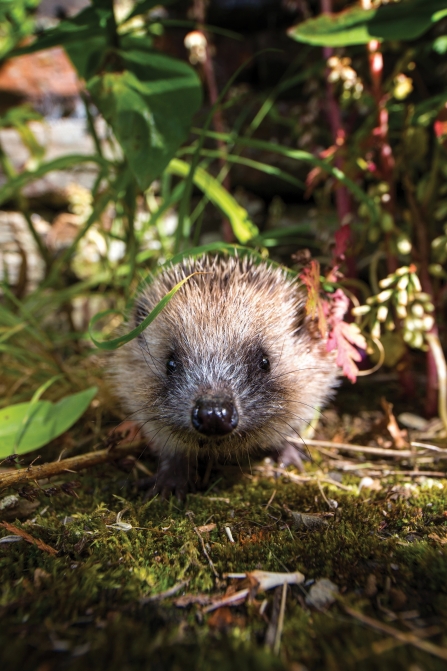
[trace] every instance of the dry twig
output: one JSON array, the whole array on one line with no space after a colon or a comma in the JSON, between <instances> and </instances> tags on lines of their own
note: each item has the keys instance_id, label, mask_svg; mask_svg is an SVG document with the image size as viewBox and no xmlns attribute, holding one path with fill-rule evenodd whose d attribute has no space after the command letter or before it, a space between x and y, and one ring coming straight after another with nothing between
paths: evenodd
<instances>
[{"instance_id":1,"label":"dry twig","mask_svg":"<svg viewBox=\"0 0 447 671\"><path fill-rule=\"evenodd\" d=\"M160 601L173 596L183 589L183 588L189 584L189 578L176 584L172 587L165 591L160 593L141 598L138 602L142 605L153 602Z\"/></svg>"},{"instance_id":2,"label":"dry twig","mask_svg":"<svg viewBox=\"0 0 447 671\"><path fill-rule=\"evenodd\" d=\"M404 450L400 450L367 446L355 445L344 443L339 443L328 440L320 440L306 439L306 441L302 441L296 438L288 437L288 441L302 446L304 444L309 447L322 448L328 448L361 453L398 458L413 458L425 455L430 451L435 451L439 453L447 455L447 449L440 448L436 446L414 442L410 443L411 447L422 449Z\"/></svg>"},{"instance_id":3,"label":"dry twig","mask_svg":"<svg viewBox=\"0 0 447 671\"><path fill-rule=\"evenodd\" d=\"M0 525L12 533L23 538L27 542L35 546L39 549L46 552L52 556L56 556L58 551L52 547L48 545L41 540L35 538L28 533L21 529L7 522L0 522Z\"/></svg>"},{"instance_id":4,"label":"dry twig","mask_svg":"<svg viewBox=\"0 0 447 671\"><path fill-rule=\"evenodd\" d=\"M213 572L216 578L219 578L219 575L215 568L214 564L206 549L204 541L197 527L194 526L194 530L195 532L198 536L200 540L203 552L206 557Z\"/></svg>"},{"instance_id":5,"label":"dry twig","mask_svg":"<svg viewBox=\"0 0 447 671\"><path fill-rule=\"evenodd\" d=\"M141 449L142 444L135 444L131 445L126 445L100 450L54 462L46 463L41 465L33 466L17 470L15 469L0 474L0 491L16 485L20 485L32 481L40 480L49 478L69 472L75 472L98 465L109 462L117 461L136 452Z\"/></svg>"},{"instance_id":6,"label":"dry twig","mask_svg":"<svg viewBox=\"0 0 447 671\"><path fill-rule=\"evenodd\" d=\"M443 648L428 641L422 640L412 632L403 632L391 626L363 614L345 605L345 610L347 613L361 622L377 630L387 634L402 642L402 643L409 644L437 657L447 661L447 648Z\"/></svg>"}]
</instances>

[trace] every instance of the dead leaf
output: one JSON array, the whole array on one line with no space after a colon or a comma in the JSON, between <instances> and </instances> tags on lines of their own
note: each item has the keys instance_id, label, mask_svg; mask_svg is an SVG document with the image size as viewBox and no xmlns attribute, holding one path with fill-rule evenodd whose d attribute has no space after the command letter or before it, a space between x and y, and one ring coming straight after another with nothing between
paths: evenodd
<instances>
[{"instance_id":1,"label":"dead leaf","mask_svg":"<svg viewBox=\"0 0 447 671\"><path fill-rule=\"evenodd\" d=\"M229 596L225 596L217 601L214 602L204 609L204 613L210 612L219 608L226 606L235 606L239 605L245 601L250 592L250 589L242 589Z\"/></svg>"},{"instance_id":2,"label":"dead leaf","mask_svg":"<svg viewBox=\"0 0 447 671\"><path fill-rule=\"evenodd\" d=\"M215 529L217 525L215 523L211 523L209 524L197 527L198 531L202 533L210 532L211 531Z\"/></svg>"},{"instance_id":3,"label":"dead leaf","mask_svg":"<svg viewBox=\"0 0 447 671\"><path fill-rule=\"evenodd\" d=\"M191 605L196 604L203 606L208 605L212 600L211 595L203 594L187 594L178 598L174 601L174 605L180 608L185 608Z\"/></svg>"},{"instance_id":4,"label":"dead leaf","mask_svg":"<svg viewBox=\"0 0 447 671\"><path fill-rule=\"evenodd\" d=\"M36 588L40 589L46 581L50 578L51 578L51 575L42 569L40 568L36 568L34 572L33 580Z\"/></svg>"},{"instance_id":5,"label":"dead leaf","mask_svg":"<svg viewBox=\"0 0 447 671\"><path fill-rule=\"evenodd\" d=\"M305 577L301 572L285 573L270 572L259 570L255 570L247 573L247 577L251 578L257 581L259 591L265 591L284 584L300 584L304 582Z\"/></svg>"},{"instance_id":6,"label":"dead leaf","mask_svg":"<svg viewBox=\"0 0 447 671\"><path fill-rule=\"evenodd\" d=\"M208 624L211 628L220 630L224 630L232 626L238 626L243 628L245 625L245 618L238 616L233 615L233 614L228 606L222 607L214 611L208 620Z\"/></svg>"},{"instance_id":7,"label":"dead leaf","mask_svg":"<svg viewBox=\"0 0 447 671\"><path fill-rule=\"evenodd\" d=\"M399 428L397 421L392 411L393 409L393 404L386 401L384 397L381 400L381 405L385 413L387 429L393 439L394 445L397 449L404 449L408 447L407 436L407 431Z\"/></svg>"},{"instance_id":8,"label":"dead leaf","mask_svg":"<svg viewBox=\"0 0 447 671\"><path fill-rule=\"evenodd\" d=\"M434 541L439 543L442 545L447 545L447 536L444 536L442 537L435 533L431 533L433 534L429 534L428 537L429 538Z\"/></svg>"}]
</instances>

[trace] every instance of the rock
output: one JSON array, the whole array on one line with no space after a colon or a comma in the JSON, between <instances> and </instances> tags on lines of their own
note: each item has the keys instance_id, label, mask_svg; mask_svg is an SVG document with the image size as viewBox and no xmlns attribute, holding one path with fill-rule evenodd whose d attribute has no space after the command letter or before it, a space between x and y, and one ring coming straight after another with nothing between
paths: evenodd
<instances>
[{"instance_id":1,"label":"rock","mask_svg":"<svg viewBox=\"0 0 447 671\"><path fill-rule=\"evenodd\" d=\"M306 604L320 610L327 608L335 601L339 590L337 586L328 579L322 578L317 581L311 588L305 599Z\"/></svg>"}]
</instances>

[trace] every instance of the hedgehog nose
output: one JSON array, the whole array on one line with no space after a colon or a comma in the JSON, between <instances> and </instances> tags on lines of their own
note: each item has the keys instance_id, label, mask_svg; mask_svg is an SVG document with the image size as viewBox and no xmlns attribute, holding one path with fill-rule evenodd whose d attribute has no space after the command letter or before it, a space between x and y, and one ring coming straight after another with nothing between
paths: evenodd
<instances>
[{"instance_id":1,"label":"hedgehog nose","mask_svg":"<svg viewBox=\"0 0 447 671\"><path fill-rule=\"evenodd\" d=\"M192 411L192 423L195 429L200 433L209 436L223 436L233 431L236 427L238 423L238 413L232 401L228 399L208 398L199 398Z\"/></svg>"}]
</instances>

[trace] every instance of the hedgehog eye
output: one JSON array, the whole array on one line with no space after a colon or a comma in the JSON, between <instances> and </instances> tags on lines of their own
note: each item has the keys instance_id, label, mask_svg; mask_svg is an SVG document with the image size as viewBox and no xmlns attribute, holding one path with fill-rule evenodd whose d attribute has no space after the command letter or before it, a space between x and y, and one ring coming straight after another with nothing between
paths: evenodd
<instances>
[{"instance_id":1,"label":"hedgehog eye","mask_svg":"<svg viewBox=\"0 0 447 671\"><path fill-rule=\"evenodd\" d=\"M177 365L176 361L172 358L171 358L167 361L166 368L167 374L169 375L173 374L176 370L177 369Z\"/></svg>"},{"instance_id":2,"label":"hedgehog eye","mask_svg":"<svg viewBox=\"0 0 447 671\"><path fill-rule=\"evenodd\" d=\"M269 359L265 356L263 356L260 362L260 368L265 371L269 371L270 369L270 364Z\"/></svg>"}]
</instances>

